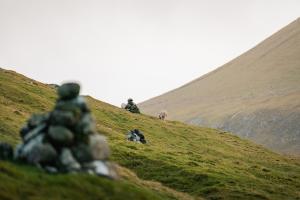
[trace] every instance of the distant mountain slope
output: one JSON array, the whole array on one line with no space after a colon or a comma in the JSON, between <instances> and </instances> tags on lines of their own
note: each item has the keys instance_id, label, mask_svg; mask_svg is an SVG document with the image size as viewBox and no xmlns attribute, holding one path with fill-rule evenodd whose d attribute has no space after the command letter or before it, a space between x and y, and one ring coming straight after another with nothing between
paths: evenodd
<instances>
[{"instance_id":1,"label":"distant mountain slope","mask_svg":"<svg viewBox=\"0 0 300 200\"><path fill-rule=\"evenodd\" d=\"M216 70L201 77L179 88L144 102L139 105L144 113L155 115L163 109L168 111L170 119L174 119L198 125L203 125L230 131L280 152L300 155L300 39L300 19L296 20L252 49Z\"/></svg>"},{"instance_id":2,"label":"distant mountain slope","mask_svg":"<svg viewBox=\"0 0 300 200\"><path fill-rule=\"evenodd\" d=\"M54 176L45 174L35 168L3 162L0 161L0 199L47 199L129 199L133 200L148 199L175 199L186 200L202 198L209 199L241 199L245 200L258 199L266 200L299 199L300 177L300 164L299 160L281 156L249 141L241 139L231 134L212 129L193 126L174 121L161 121L156 118L143 115L132 114L120 109L89 97L88 102L96 119L98 131L106 135L113 152L112 159L123 166L121 173L124 180L116 183L102 178L83 175L62 175ZM54 104L56 97L55 90L46 85L27 78L14 72L0 69L0 140L15 143L19 140L18 130L32 112L44 112L50 110ZM125 133L134 128L138 128L144 132L148 144L144 145L131 142L125 140ZM137 178L133 172L139 176Z\"/></svg>"}]
</instances>

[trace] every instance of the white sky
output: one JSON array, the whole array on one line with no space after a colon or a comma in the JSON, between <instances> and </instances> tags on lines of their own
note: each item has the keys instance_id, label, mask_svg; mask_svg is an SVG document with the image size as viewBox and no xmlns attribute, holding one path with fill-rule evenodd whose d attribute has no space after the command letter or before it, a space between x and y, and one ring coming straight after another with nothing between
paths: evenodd
<instances>
[{"instance_id":1,"label":"white sky","mask_svg":"<svg viewBox=\"0 0 300 200\"><path fill-rule=\"evenodd\" d=\"M36 0L0 0L0 68L11 69L37 80L48 83L60 83L70 80L79 81L82 85L83 93L118 106L130 96L138 103L180 86L212 70L229 61L252 47L300 16L300 0L172 0Z\"/></svg>"}]
</instances>

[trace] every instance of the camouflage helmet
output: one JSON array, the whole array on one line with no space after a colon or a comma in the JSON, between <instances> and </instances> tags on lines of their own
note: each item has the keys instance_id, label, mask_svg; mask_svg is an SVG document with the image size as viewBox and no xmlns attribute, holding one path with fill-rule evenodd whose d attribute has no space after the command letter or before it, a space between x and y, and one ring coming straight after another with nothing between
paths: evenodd
<instances>
[{"instance_id":1,"label":"camouflage helmet","mask_svg":"<svg viewBox=\"0 0 300 200\"><path fill-rule=\"evenodd\" d=\"M128 102L132 102L133 100L134 99L130 98L129 97Z\"/></svg>"}]
</instances>

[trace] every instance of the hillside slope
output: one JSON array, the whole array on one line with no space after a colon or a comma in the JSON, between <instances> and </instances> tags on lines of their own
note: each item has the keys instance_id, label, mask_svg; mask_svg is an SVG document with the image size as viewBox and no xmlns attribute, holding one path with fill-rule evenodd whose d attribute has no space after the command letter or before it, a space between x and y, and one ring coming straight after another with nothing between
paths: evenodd
<instances>
[{"instance_id":1,"label":"hillside slope","mask_svg":"<svg viewBox=\"0 0 300 200\"><path fill-rule=\"evenodd\" d=\"M53 176L45 174L34 168L2 162L0 162L0 197L6 199L17 199L21 196L29 196L37 199L44 198L47 193L51 194L49 198L71 199L78 194L79 198L85 195L84 199L95 199L108 195L108 199L191 199L195 197L211 199L299 199L300 177L300 164L298 160L284 157L269 151L260 146L239 138L231 134L212 129L186 125L180 122L170 121L163 122L153 117L132 114L89 97L87 98L96 119L98 131L107 136L113 152L112 159L136 173L139 178L125 168L121 170L124 180L117 183L100 178L83 175L65 175ZM14 72L1 69L0 78L0 140L15 143L19 140L18 130L32 112L42 112L50 110L54 103L56 97L55 90L46 85L27 78ZM144 145L126 141L124 138L127 131L134 128L144 131L148 144ZM37 185L42 185L44 189L36 190ZM128 188L128 194L123 194ZM111 197L107 194L112 193Z\"/></svg>"},{"instance_id":2,"label":"hillside slope","mask_svg":"<svg viewBox=\"0 0 300 200\"><path fill-rule=\"evenodd\" d=\"M236 133L240 136L247 138L264 145L276 151L286 153L296 154L300 155L300 53L300 19L298 19L264 41L252 49L216 70L201 77L179 88L167 93L149 100L140 104L142 112L152 115L156 115L161 110L167 110L169 114L170 119L178 120L193 124L217 128Z\"/></svg>"},{"instance_id":3,"label":"hillside slope","mask_svg":"<svg viewBox=\"0 0 300 200\"><path fill-rule=\"evenodd\" d=\"M191 200L195 198L187 194L181 193L164 186L158 182L141 180L131 171L123 167L119 167L119 172L122 177L122 181L112 181L105 178L101 178L85 175L50 175L43 172L32 167L0 161L0 199L6 200L11 199L73 199L103 199L112 200L135 199L146 199L150 200L155 199L180 199ZM11 71L4 70L0 68L0 140L13 144L17 144L20 140L18 132L28 118L33 113L38 113L50 111L56 99L56 92L52 87L45 84L40 83Z\"/></svg>"}]
</instances>

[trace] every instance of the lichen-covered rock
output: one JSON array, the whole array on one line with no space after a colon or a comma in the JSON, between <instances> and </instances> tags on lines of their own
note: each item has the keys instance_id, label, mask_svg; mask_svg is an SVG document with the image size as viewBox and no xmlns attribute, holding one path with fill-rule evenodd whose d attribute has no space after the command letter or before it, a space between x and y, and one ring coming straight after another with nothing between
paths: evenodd
<instances>
[{"instance_id":1,"label":"lichen-covered rock","mask_svg":"<svg viewBox=\"0 0 300 200\"><path fill-rule=\"evenodd\" d=\"M33 114L29 120L28 121L28 127L30 128L34 128L41 124L42 123L47 121L49 117L49 115L47 114Z\"/></svg>"},{"instance_id":2,"label":"lichen-covered rock","mask_svg":"<svg viewBox=\"0 0 300 200\"><path fill-rule=\"evenodd\" d=\"M84 143L79 143L81 144L78 144L72 148L72 152L74 156L80 163L91 162L93 159L92 153L90 148L89 145L88 145Z\"/></svg>"},{"instance_id":3,"label":"lichen-covered rock","mask_svg":"<svg viewBox=\"0 0 300 200\"><path fill-rule=\"evenodd\" d=\"M61 152L59 160L64 171L68 172L73 171L79 171L81 168L80 164L77 161L73 156L71 150L67 148L63 148Z\"/></svg>"},{"instance_id":4,"label":"lichen-covered rock","mask_svg":"<svg viewBox=\"0 0 300 200\"><path fill-rule=\"evenodd\" d=\"M109 147L108 145L105 137L100 135L92 135L90 136L90 140L89 142L92 156L94 160L106 160L110 156L110 152Z\"/></svg>"},{"instance_id":5,"label":"lichen-covered rock","mask_svg":"<svg viewBox=\"0 0 300 200\"><path fill-rule=\"evenodd\" d=\"M0 160L12 160L13 158L13 149L12 145L5 143L0 143Z\"/></svg>"},{"instance_id":6,"label":"lichen-covered rock","mask_svg":"<svg viewBox=\"0 0 300 200\"><path fill-rule=\"evenodd\" d=\"M70 111L54 110L51 114L50 119L50 123L53 125L58 125L70 127L74 126L78 121L79 120L79 116L75 116L75 114L74 113Z\"/></svg>"},{"instance_id":7,"label":"lichen-covered rock","mask_svg":"<svg viewBox=\"0 0 300 200\"><path fill-rule=\"evenodd\" d=\"M45 130L47 126L45 123L43 123L36 126L36 127L32 129L25 135L24 135L23 139L24 143L26 143L30 141L36 137L40 135L41 135L42 132L45 131Z\"/></svg>"},{"instance_id":8,"label":"lichen-covered rock","mask_svg":"<svg viewBox=\"0 0 300 200\"><path fill-rule=\"evenodd\" d=\"M66 83L62 85L58 88L58 94L60 98L60 99L65 100L67 100L75 98L79 95L80 89L80 88L79 84L75 83Z\"/></svg>"},{"instance_id":9,"label":"lichen-covered rock","mask_svg":"<svg viewBox=\"0 0 300 200\"><path fill-rule=\"evenodd\" d=\"M104 176L113 179L117 179L119 178L117 173L117 169L115 165L116 164L114 164L110 162L99 160L95 160L95 161L88 163L87 162L84 166L84 169L88 171L91 174L95 174L100 176Z\"/></svg>"},{"instance_id":10,"label":"lichen-covered rock","mask_svg":"<svg viewBox=\"0 0 300 200\"><path fill-rule=\"evenodd\" d=\"M76 97L76 98L68 100L58 100L55 106L55 109L60 110L70 111L75 112L81 113L90 112L90 111L83 97Z\"/></svg>"},{"instance_id":11,"label":"lichen-covered rock","mask_svg":"<svg viewBox=\"0 0 300 200\"><path fill-rule=\"evenodd\" d=\"M27 161L27 159L32 151L37 145L42 144L44 138L44 134L40 134L40 133L35 137L30 139L25 142L25 140L24 139L24 143L17 146L16 151L16 156L14 156L20 160Z\"/></svg>"},{"instance_id":12,"label":"lichen-covered rock","mask_svg":"<svg viewBox=\"0 0 300 200\"><path fill-rule=\"evenodd\" d=\"M29 120L28 120L26 125L21 128L20 133L21 138L28 140L25 138L29 138L31 137L32 133L28 135L31 135L29 136L26 135L29 133L38 127L40 127L34 132L39 132L41 131L40 128L45 128L45 124L49 119L49 114L33 114Z\"/></svg>"},{"instance_id":13,"label":"lichen-covered rock","mask_svg":"<svg viewBox=\"0 0 300 200\"><path fill-rule=\"evenodd\" d=\"M27 126L29 125L24 125L26 126L23 126L19 132L20 132L20 135L22 139L27 135L27 132L28 134L31 129Z\"/></svg>"},{"instance_id":14,"label":"lichen-covered rock","mask_svg":"<svg viewBox=\"0 0 300 200\"><path fill-rule=\"evenodd\" d=\"M48 143L42 144L44 143L39 143L32 147L32 148L28 154L27 155L27 161L28 163L37 165L40 164L42 165L47 164L53 164L58 156L56 151L52 145Z\"/></svg>"},{"instance_id":15,"label":"lichen-covered rock","mask_svg":"<svg viewBox=\"0 0 300 200\"><path fill-rule=\"evenodd\" d=\"M50 126L48 131L48 135L52 143L56 145L57 146L70 146L74 141L74 136L72 132L68 129L62 126Z\"/></svg>"},{"instance_id":16,"label":"lichen-covered rock","mask_svg":"<svg viewBox=\"0 0 300 200\"><path fill-rule=\"evenodd\" d=\"M80 140L88 141L88 136L93 134L96 133L96 127L93 119L89 113L85 113L79 121L74 128L75 133L75 137L76 137Z\"/></svg>"}]
</instances>

